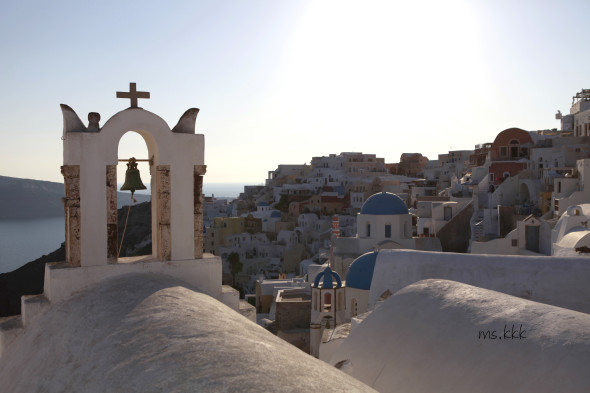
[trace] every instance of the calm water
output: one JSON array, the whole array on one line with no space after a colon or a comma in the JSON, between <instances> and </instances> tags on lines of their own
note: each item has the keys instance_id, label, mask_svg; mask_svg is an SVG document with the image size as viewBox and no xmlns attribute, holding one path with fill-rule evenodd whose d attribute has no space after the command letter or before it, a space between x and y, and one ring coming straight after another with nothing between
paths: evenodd
<instances>
[{"instance_id":1,"label":"calm water","mask_svg":"<svg viewBox=\"0 0 590 393\"><path fill-rule=\"evenodd\" d=\"M8 272L16 269L26 263L36 259L59 248L65 237L65 223L63 217L55 217L51 218L22 220L8 220L4 221L0 220L0 273Z\"/></svg>"},{"instance_id":2,"label":"calm water","mask_svg":"<svg viewBox=\"0 0 590 393\"><path fill-rule=\"evenodd\" d=\"M65 228L64 218L60 217L26 220L0 220L0 273L12 271L27 263L53 251L60 247L65 238ZM243 191L244 183L204 183L203 191L207 197L213 194L217 197L236 197Z\"/></svg>"},{"instance_id":3,"label":"calm water","mask_svg":"<svg viewBox=\"0 0 590 393\"><path fill-rule=\"evenodd\" d=\"M209 197L213 195L216 197L237 198L242 191L243 193L245 184L243 183L209 183L205 181L203 184L203 194ZM149 183L146 183L147 190L142 190L136 192L139 194L148 194L151 192ZM118 185L119 189L122 184L121 184Z\"/></svg>"}]
</instances>

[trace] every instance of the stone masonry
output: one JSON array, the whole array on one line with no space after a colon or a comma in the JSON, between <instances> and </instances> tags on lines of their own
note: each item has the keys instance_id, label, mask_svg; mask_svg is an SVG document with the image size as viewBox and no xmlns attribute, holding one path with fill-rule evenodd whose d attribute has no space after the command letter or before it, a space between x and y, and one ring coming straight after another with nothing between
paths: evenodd
<instances>
[{"instance_id":1,"label":"stone masonry","mask_svg":"<svg viewBox=\"0 0 590 393\"><path fill-rule=\"evenodd\" d=\"M63 200L64 204L65 218L65 227L66 261L70 266L75 267L81 266L81 239L80 235L81 231L80 193L80 165L65 165L61 167L62 176L64 176L65 196Z\"/></svg>"}]
</instances>

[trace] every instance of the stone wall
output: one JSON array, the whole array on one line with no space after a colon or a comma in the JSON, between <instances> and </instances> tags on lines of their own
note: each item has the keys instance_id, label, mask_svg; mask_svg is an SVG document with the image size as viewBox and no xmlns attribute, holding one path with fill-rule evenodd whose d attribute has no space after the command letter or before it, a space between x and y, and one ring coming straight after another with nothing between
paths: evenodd
<instances>
[{"instance_id":1,"label":"stone wall","mask_svg":"<svg viewBox=\"0 0 590 393\"><path fill-rule=\"evenodd\" d=\"M204 199L202 191L203 177L206 171L206 165L195 165L194 168L194 255L195 259L200 259L203 255L203 199Z\"/></svg>"},{"instance_id":2,"label":"stone wall","mask_svg":"<svg viewBox=\"0 0 590 393\"><path fill-rule=\"evenodd\" d=\"M71 266L76 267L81 266L81 221L80 198L80 165L62 165L61 171L64 178L65 196L64 200L65 220L65 234L66 256L66 262Z\"/></svg>"},{"instance_id":3,"label":"stone wall","mask_svg":"<svg viewBox=\"0 0 590 393\"><path fill-rule=\"evenodd\" d=\"M118 220L117 197L117 165L107 165L106 170L107 219L107 259L109 263L116 263L118 256Z\"/></svg>"},{"instance_id":4,"label":"stone wall","mask_svg":"<svg viewBox=\"0 0 590 393\"><path fill-rule=\"evenodd\" d=\"M157 210L158 214L157 219L157 255L159 260L163 261L167 261L171 260L171 232L170 223L171 213L170 190L170 165L158 165L156 171L156 177L157 191L156 195L157 203Z\"/></svg>"},{"instance_id":5,"label":"stone wall","mask_svg":"<svg viewBox=\"0 0 590 393\"><path fill-rule=\"evenodd\" d=\"M311 300L306 301L280 301L276 303L276 322L278 330L303 329L309 329L311 317Z\"/></svg>"}]
</instances>

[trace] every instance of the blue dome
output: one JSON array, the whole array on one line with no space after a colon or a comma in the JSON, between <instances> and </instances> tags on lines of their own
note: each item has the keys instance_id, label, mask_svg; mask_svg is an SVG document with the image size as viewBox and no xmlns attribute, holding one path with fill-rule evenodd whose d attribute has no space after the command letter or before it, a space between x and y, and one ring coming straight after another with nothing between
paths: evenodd
<instances>
[{"instance_id":1,"label":"blue dome","mask_svg":"<svg viewBox=\"0 0 590 393\"><path fill-rule=\"evenodd\" d=\"M268 206L270 205L266 202L262 201L263 202L260 202L256 205L259 206Z\"/></svg>"},{"instance_id":2,"label":"blue dome","mask_svg":"<svg viewBox=\"0 0 590 393\"><path fill-rule=\"evenodd\" d=\"M353 261L346 276L346 287L366 290L370 290L375 265L378 252L374 251L362 255Z\"/></svg>"},{"instance_id":3,"label":"blue dome","mask_svg":"<svg viewBox=\"0 0 590 393\"><path fill-rule=\"evenodd\" d=\"M281 212L276 210L272 212L270 216L272 218L280 218L281 216Z\"/></svg>"},{"instance_id":4,"label":"blue dome","mask_svg":"<svg viewBox=\"0 0 590 393\"><path fill-rule=\"evenodd\" d=\"M332 271L330 267L326 267L323 271L318 274L317 275L314 281L314 287L319 288L320 279L323 282L322 289L330 289L334 288L334 286L332 278L334 278L336 282L336 288L340 288L342 285L340 277L336 272Z\"/></svg>"},{"instance_id":5,"label":"blue dome","mask_svg":"<svg viewBox=\"0 0 590 393\"><path fill-rule=\"evenodd\" d=\"M403 200L393 193L382 192L373 195L366 200L361 210L360 214L377 215L397 215L408 214L408 210Z\"/></svg>"}]
</instances>

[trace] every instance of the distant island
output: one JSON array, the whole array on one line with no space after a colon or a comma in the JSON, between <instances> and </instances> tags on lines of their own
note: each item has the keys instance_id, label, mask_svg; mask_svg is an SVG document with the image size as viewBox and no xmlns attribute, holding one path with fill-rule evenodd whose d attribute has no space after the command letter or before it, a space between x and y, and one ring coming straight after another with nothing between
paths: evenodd
<instances>
[{"instance_id":1,"label":"distant island","mask_svg":"<svg viewBox=\"0 0 590 393\"><path fill-rule=\"evenodd\" d=\"M0 176L0 220L7 220L30 219L63 216L64 212L62 198L65 196L63 183L17 178L4 176ZM130 198L128 193L118 193L118 207L128 204ZM144 202L150 199L150 195L136 194L135 199L139 202Z\"/></svg>"}]
</instances>

